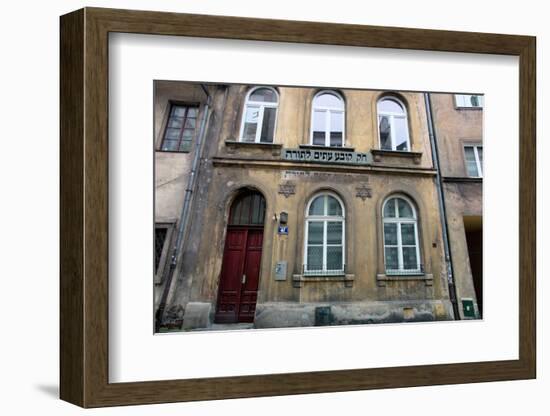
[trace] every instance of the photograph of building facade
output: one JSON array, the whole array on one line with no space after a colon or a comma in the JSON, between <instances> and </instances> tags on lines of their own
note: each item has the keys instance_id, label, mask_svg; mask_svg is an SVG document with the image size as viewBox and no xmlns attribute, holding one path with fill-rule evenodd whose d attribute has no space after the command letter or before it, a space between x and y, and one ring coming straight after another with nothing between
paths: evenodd
<instances>
[{"instance_id":1,"label":"photograph of building facade","mask_svg":"<svg viewBox=\"0 0 550 416\"><path fill-rule=\"evenodd\" d=\"M263 328L471 319L481 318L482 96L362 90L155 81L155 306L156 330L185 330Z\"/></svg>"}]
</instances>

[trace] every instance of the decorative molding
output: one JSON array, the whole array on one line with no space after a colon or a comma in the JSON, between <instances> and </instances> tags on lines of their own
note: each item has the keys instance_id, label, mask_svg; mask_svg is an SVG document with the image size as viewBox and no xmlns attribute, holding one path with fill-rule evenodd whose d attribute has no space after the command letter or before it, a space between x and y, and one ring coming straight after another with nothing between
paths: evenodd
<instances>
[{"instance_id":1,"label":"decorative molding","mask_svg":"<svg viewBox=\"0 0 550 416\"><path fill-rule=\"evenodd\" d=\"M372 198L372 188L371 188L365 183L363 183L356 187L356 197L360 198L364 201L368 198Z\"/></svg>"},{"instance_id":2,"label":"decorative molding","mask_svg":"<svg viewBox=\"0 0 550 416\"><path fill-rule=\"evenodd\" d=\"M234 154L237 148L249 148L265 150L269 151L270 149L273 156L280 156L281 154L282 144L278 143L251 142L245 142L234 140L228 139L224 141L226 146L229 154Z\"/></svg>"},{"instance_id":3,"label":"decorative molding","mask_svg":"<svg viewBox=\"0 0 550 416\"><path fill-rule=\"evenodd\" d=\"M403 151L389 150L376 149L372 149L371 152L374 162L381 162L383 158L391 157L395 157L408 158L413 159L414 164L421 164L422 152Z\"/></svg>"},{"instance_id":4,"label":"decorative molding","mask_svg":"<svg viewBox=\"0 0 550 416\"><path fill-rule=\"evenodd\" d=\"M294 195L296 186L294 182L288 181L289 182L280 183L278 193L284 195L287 199L290 195Z\"/></svg>"},{"instance_id":5,"label":"decorative molding","mask_svg":"<svg viewBox=\"0 0 550 416\"><path fill-rule=\"evenodd\" d=\"M321 282L344 282L344 287L352 287L355 279L355 274L351 274L345 273L347 274L324 276L311 275L297 274L293 274L292 277L293 287L298 288L303 287L304 283Z\"/></svg>"},{"instance_id":6,"label":"decorative molding","mask_svg":"<svg viewBox=\"0 0 550 416\"><path fill-rule=\"evenodd\" d=\"M395 275L377 274L376 278L377 280L377 285L380 287L386 286L386 282L400 282L413 281L424 282L426 286L433 286L433 274L426 274L420 273L413 275L407 275L399 276Z\"/></svg>"}]
</instances>

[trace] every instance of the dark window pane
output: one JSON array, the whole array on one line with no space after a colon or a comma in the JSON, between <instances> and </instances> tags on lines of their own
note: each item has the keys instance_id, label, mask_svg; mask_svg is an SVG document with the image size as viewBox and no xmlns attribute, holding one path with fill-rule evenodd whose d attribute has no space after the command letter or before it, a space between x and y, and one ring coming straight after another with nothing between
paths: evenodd
<instances>
[{"instance_id":1,"label":"dark window pane","mask_svg":"<svg viewBox=\"0 0 550 416\"><path fill-rule=\"evenodd\" d=\"M342 222L338 221L339 222L327 222L327 244L342 244Z\"/></svg>"},{"instance_id":2,"label":"dark window pane","mask_svg":"<svg viewBox=\"0 0 550 416\"><path fill-rule=\"evenodd\" d=\"M342 209L340 204L338 200L335 198L331 196L326 196L328 204L328 208L327 215L334 216L342 216Z\"/></svg>"},{"instance_id":3,"label":"dark window pane","mask_svg":"<svg viewBox=\"0 0 550 416\"><path fill-rule=\"evenodd\" d=\"M195 129L196 125L196 119L192 118L187 118L185 124L185 128Z\"/></svg>"},{"instance_id":4,"label":"dark window pane","mask_svg":"<svg viewBox=\"0 0 550 416\"><path fill-rule=\"evenodd\" d=\"M401 232L402 244L405 245L416 245L415 227L414 224L401 224Z\"/></svg>"},{"instance_id":5,"label":"dark window pane","mask_svg":"<svg viewBox=\"0 0 550 416\"><path fill-rule=\"evenodd\" d=\"M164 135L161 150L170 151L181 151L186 152L190 151L191 145L191 141L194 135L196 124L196 120L188 117L195 116L198 110L198 107L188 107L180 105L173 105Z\"/></svg>"},{"instance_id":6,"label":"dark window pane","mask_svg":"<svg viewBox=\"0 0 550 416\"><path fill-rule=\"evenodd\" d=\"M172 114L175 116L180 117L184 117L185 115L186 107L182 106L173 106L173 109Z\"/></svg>"},{"instance_id":7,"label":"dark window pane","mask_svg":"<svg viewBox=\"0 0 550 416\"><path fill-rule=\"evenodd\" d=\"M394 247L386 247L385 250L385 261L386 269L389 270L394 270L398 269L398 249Z\"/></svg>"},{"instance_id":8,"label":"dark window pane","mask_svg":"<svg viewBox=\"0 0 550 416\"><path fill-rule=\"evenodd\" d=\"M167 228L156 228L155 231L155 272L158 272L161 257L164 246L167 233Z\"/></svg>"},{"instance_id":9,"label":"dark window pane","mask_svg":"<svg viewBox=\"0 0 550 416\"><path fill-rule=\"evenodd\" d=\"M182 152L190 152L192 143L190 140L183 140L180 144L179 150Z\"/></svg>"},{"instance_id":10,"label":"dark window pane","mask_svg":"<svg viewBox=\"0 0 550 416\"><path fill-rule=\"evenodd\" d=\"M179 129L183 126L183 118L173 117L171 117L168 123L168 127Z\"/></svg>"},{"instance_id":11,"label":"dark window pane","mask_svg":"<svg viewBox=\"0 0 550 416\"><path fill-rule=\"evenodd\" d=\"M393 223L387 223L389 224L384 224L384 244L387 245L397 245L397 224Z\"/></svg>"},{"instance_id":12,"label":"dark window pane","mask_svg":"<svg viewBox=\"0 0 550 416\"><path fill-rule=\"evenodd\" d=\"M323 246L308 246L307 251L307 271L318 271L322 270L323 252Z\"/></svg>"},{"instance_id":13,"label":"dark window pane","mask_svg":"<svg viewBox=\"0 0 550 416\"><path fill-rule=\"evenodd\" d=\"M391 129L389 117L385 116L379 116L379 125L380 143L381 149L386 150L392 150L391 133Z\"/></svg>"},{"instance_id":14,"label":"dark window pane","mask_svg":"<svg viewBox=\"0 0 550 416\"><path fill-rule=\"evenodd\" d=\"M185 129L183 130L182 139L185 140L191 140L193 136L194 132L194 130L192 129Z\"/></svg>"},{"instance_id":15,"label":"dark window pane","mask_svg":"<svg viewBox=\"0 0 550 416\"><path fill-rule=\"evenodd\" d=\"M240 213L239 224L248 224L250 223L251 213L251 204L252 200L251 195L248 195L243 198L241 205L241 209Z\"/></svg>"},{"instance_id":16,"label":"dark window pane","mask_svg":"<svg viewBox=\"0 0 550 416\"><path fill-rule=\"evenodd\" d=\"M343 265L342 246L334 246L332 247L327 247L327 259L326 270L343 270Z\"/></svg>"},{"instance_id":17,"label":"dark window pane","mask_svg":"<svg viewBox=\"0 0 550 416\"><path fill-rule=\"evenodd\" d=\"M313 134L313 145L324 146L325 144L325 132L323 131L314 131Z\"/></svg>"},{"instance_id":18,"label":"dark window pane","mask_svg":"<svg viewBox=\"0 0 550 416\"><path fill-rule=\"evenodd\" d=\"M165 151L177 151L178 147L178 140L164 140L162 147L162 150Z\"/></svg>"},{"instance_id":19,"label":"dark window pane","mask_svg":"<svg viewBox=\"0 0 550 416\"><path fill-rule=\"evenodd\" d=\"M167 128L165 134L165 139L170 140L172 140L179 139L180 131L180 129L172 128Z\"/></svg>"},{"instance_id":20,"label":"dark window pane","mask_svg":"<svg viewBox=\"0 0 550 416\"><path fill-rule=\"evenodd\" d=\"M309 213L309 215L324 215L324 211L325 197L326 196L322 195L315 198L315 199L310 206Z\"/></svg>"},{"instance_id":21,"label":"dark window pane","mask_svg":"<svg viewBox=\"0 0 550 416\"><path fill-rule=\"evenodd\" d=\"M277 95L273 90L266 88L258 88L260 89L256 89L250 96L249 99L250 101L261 102L270 102L274 103L278 102Z\"/></svg>"},{"instance_id":22,"label":"dark window pane","mask_svg":"<svg viewBox=\"0 0 550 416\"><path fill-rule=\"evenodd\" d=\"M400 218L414 218L414 216L412 208L408 202L401 198L397 198L398 204L398 214Z\"/></svg>"},{"instance_id":23,"label":"dark window pane","mask_svg":"<svg viewBox=\"0 0 550 416\"><path fill-rule=\"evenodd\" d=\"M330 137L330 146L333 147L342 147L343 143L343 136L341 132L337 133L335 132L331 132Z\"/></svg>"},{"instance_id":24,"label":"dark window pane","mask_svg":"<svg viewBox=\"0 0 550 416\"><path fill-rule=\"evenodd\" d=\"M418 269L418 265L416 253L416 247L404 247L403 250L403 269L406 270L416 270Z\"/></svg>"},{"instance_id":25,"label":"dark window pane","mask_svg":"<svg viewBox=\"0 0 550 416\"><path fill-rule=\"evenodd\" d=\"M397 199L393 198L389 200L385 203L384 210L384 217L389 218L391 218L396 217L395 208L395 202L396 200Z\"/></svg>"},{"instance_id":26,"label":"dark window pane","mask_svg":"<svg viewBox=\"0 0 550 416\"><path fill-rule=\"evenodd\" d=\"M269 108L265 107L263 117L262 124L262 128L260 136L260 141L263 142L269 142L269 143L273 142L276 113L277 110L274 108Z\"/></svg>"},{"instance_id":27,"label":"dark window pane","mask_svg":"<svg viewBox=\"0 0 550 416\"><path fill-rule=\"evenodd\" d=\"M478 158L481 165L483 164L483 147L479 146L477 148L478 154Z\"/></svg>"},{"instance_id":28,"label":"dark window pane","mask_svg":"<svg viewBox=\"0 0 550 416\"><path fill-rule=\"evenodd\" d=\"M308 244L323 244L324 227L324 223L320 221L310 221L308 224Z\"/></svg>"},{"instance_id":29,"label":"dark window pane","mask_svg":"<svg viewBox=\"0 0 550 416\"><path fill-rule=\"evenodd\" d=\"M260 193L255 192L253 193L245 193L236 198L232 205L230 213L229 225L263 225L265 213L265 201L263 197Z\"/></svg>"},{"instance_id":30,"label":"dark window pane","mask_svg":"<svg viewBox=\"0 0 550 416\"><path fill-rule=\"evenodd\" d=\"M469 146L465 147L465 153L466 167L468 176L472 176L475 177L479 176L479 171L478 173L477 165L474 152L474 148L472 146Z\"/></svg>"}]
</instances>

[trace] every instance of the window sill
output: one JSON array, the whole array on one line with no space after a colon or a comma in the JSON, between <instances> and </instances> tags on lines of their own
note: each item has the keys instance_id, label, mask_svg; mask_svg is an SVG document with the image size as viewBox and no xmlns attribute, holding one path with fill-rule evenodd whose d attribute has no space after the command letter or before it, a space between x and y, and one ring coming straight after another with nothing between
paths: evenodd
<instances>
[{"instance_id":1,"label":"window sill","mask_svg":"<svg viewBox=\"0 0 550 416\"><path fill-rule=\"evenodd\" d=\"M182 154L187 154L191 153L191 150L165 150L157 149L156 152L159 153L165 153Z\"/></svg>"},{"instance_id":2,"label":"window sill","mask_svg":"<svg viewBox=\"0 0 550 416\"><path fill-rule=\"evenodd\" d=\"M325 275L312 273L302 274L293 274L293 287L302 287L305 282L344 282L345 287L352 287L355 278L355 274L348 274L344 273L336 274L329 274Z\"/></svg>"},{"instance_id":3,"label":"window sill","mask_svg":"<svg viewBox=\"0 0 550 416\"><path fill-rule=\"evenodd\" d=\"M334 150L346 152L354 152L356 148L352 147L348 147L328 146L315 145L307 144L301 144L300 143L299 148L317 150Z\"/></svg>"},{"instance_id":4,"label":"window sill","mask_svg":"<svg viewBox=\"0 0 550 416\"><path fill-rule=\"evenodd\" d=\"M228 149L232 154L237 148L259 149L271 151L273 155L280 155L281 150L283 145L279 143L257 142L249 142L230 140L225 140L225 144L228 148Z\"/></svg>"},{"instance_id":5,"label":"window sill","mask_svg":"<svg viewBox=\"0 0 550 416\"><path fill-rule=\"evenodd\" d=\"M478 183L482 183L484 178L480 177L443 177L443 182L451 182L449 183L457 182Z\"/></svg>"},{"instance_id":6,"label":"window sill","mask_svg":"<svg viewBox=\"0 0 550 416\"><path fill-rule=\"evenodd\" d=\"M241 141L229 140L225 140L225 144L228 146L243 147L248 147L269 148L282 148L282 144L277 143L263 142L251 142Z\"/></svg>"},{"instance_id":7,"label":"window sill","mask_svg":"<svg viewBox=\"0 0 550 416\"><path fill-rule=\"evenodd\" d=\"M433 286L433 274L428 274L421 272L414 272L410 274L401 274L403 275L395 274L377 274L376 278L378 286L385 286L387 282L415 281L421 282L424 281L426 286Z\"/></svg>"},{"instance_id":8,"label":"window sill","mask_svg":"<svg viewBox=\"0 0 550 416\"><path fill-rule=\"evenodd\" d=\"M422 156L422 152L402 151L390 150L376 149L372 149L371 152L372 153L374 162L381 162L383 158L390 157L395 157L413 159L414 164L420 164Z\"/></svg>"}]
</instances>

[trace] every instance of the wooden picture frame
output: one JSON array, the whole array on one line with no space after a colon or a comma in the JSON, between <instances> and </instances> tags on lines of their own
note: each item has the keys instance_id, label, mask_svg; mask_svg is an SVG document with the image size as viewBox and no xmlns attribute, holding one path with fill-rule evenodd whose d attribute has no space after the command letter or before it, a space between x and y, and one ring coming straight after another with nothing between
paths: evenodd
<instances>
[{"instance_id":1,"label":"wooden picture frame","mask_svg":"<svg viewBox=\"0 0 550 416\"><path fill-rule=\"evenodd\" d=\"M320 23L93 8L84 8L61 17L61 79L61 155L60 340L60 395L62 399L83 407L93 407L327 392L536 378L536 250L536 157L535 146L536 98L535 85L536 41L534 37L524 36ZM122 383L109 383L108 374L108 43L109 32L286 42L510 55L519 57L520 178L519 183L519 359L515 360L344 370L332 371Z\"/></svg>"}]
</instances>

